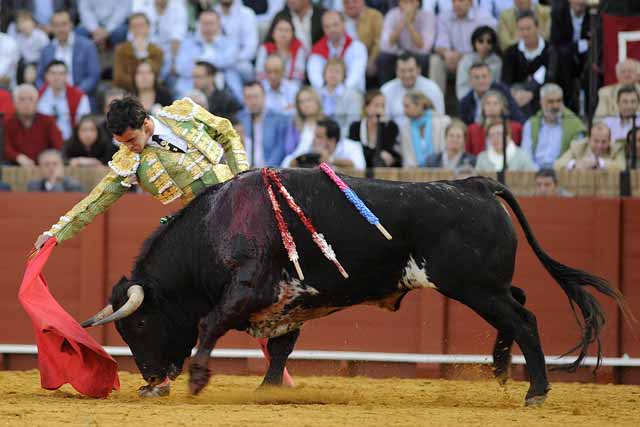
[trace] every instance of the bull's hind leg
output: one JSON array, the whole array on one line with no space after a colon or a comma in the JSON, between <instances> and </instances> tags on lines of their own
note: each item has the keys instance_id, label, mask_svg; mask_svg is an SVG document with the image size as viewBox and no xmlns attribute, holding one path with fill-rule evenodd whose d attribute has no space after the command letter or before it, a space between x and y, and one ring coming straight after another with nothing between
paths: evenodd
<instances>
[{"instance_id":1,"label":"bull's hind leg","mask_svg":"<svg viewBox=\"0 0 640 427\"><path fill-rule=\"evenodd\" d=\"M514 339L512 335L509 335L499 329L498 332L493 351L493 359L494 373L499 382L504 385L508 380L510 376L511 366L511 350ZM520 305L524 306L526 301L526 296L523 290L515 286L511 286L510 290L513 297Z\"/></svg>"},{"instance_id":2,"label":"bull's hind leg","mask_svg":"<svg viewBox=\"0 0 640 427\"><path fill-rule=\"evenodd\" d=\"M270 358L269 367L261 385L261 387L268 386L280 386L283 382L283 375L287 359L293 350L294 347L300 333L300 329L295 329L285 334L268 340L267 348Z\"/></svg>"},{"instance_id":3,"label":"bull's hind leg","mask_svg":"<svg viewBox=\"0 0 640 427\"><path fill-rule=\"evenodd\" d=\"M530 378L530 386L525 399L525 405L539 405L543 403L550 388L547 378L546 365L540 343L535 315L526 309L517 301L513 297L509 291L505 289L499 293L487 292L476 292L471 296L461 299L461 301L473 309L506 337L512 336L520 347L525 358Z\"/></svg>"}]
</instances>

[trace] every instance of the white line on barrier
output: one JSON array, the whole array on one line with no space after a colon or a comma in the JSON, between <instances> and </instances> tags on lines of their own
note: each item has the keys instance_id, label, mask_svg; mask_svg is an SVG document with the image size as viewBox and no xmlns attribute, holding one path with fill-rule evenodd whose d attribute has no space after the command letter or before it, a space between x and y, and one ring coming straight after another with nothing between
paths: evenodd
<instances>
[{"instance_id":1,"label":"white line on barrier","mask_svg":"<svg viewBox=\"0 0 640 427\"><path fill-rule=\"evenodd\" d=\"M372 362L443 364L492 364L492 356L487 355L447 354L388 353L374 352L334 351L294 350L289 359L302 360L359 361ZM210 355L215 358L263 358L261 350L241 349L214 349ZM640 358L632 358L625 354L623 357L603 357L601 365L616 367L640 367ZM37 354L37 347L33 345L22 345L0 344L0 354L24 354L33 355ZM104 346L105 350L112 356L132 356L129 347L118 346ZM574 357L546 356L545 360L548 365L560 365L573 363ZM582 365L595 366L597 357L586 357ZM515 364L525 364L524 356L515 355L511 362Z\"/></svg>"}]
</instances>

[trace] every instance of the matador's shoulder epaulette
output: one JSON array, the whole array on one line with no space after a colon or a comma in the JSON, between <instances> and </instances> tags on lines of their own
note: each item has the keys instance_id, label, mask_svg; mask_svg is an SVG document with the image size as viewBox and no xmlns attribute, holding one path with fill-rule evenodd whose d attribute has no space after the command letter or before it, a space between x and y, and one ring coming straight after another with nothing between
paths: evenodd
<instances>
[{"instance_id":1,"label":"matador's shoulder epaulette","mask_svg":"<svg viewBox=\"0 0 640 427\"><path fill-rule=\"evenodd\" d=\"M163 108L157 113L158 116L181 122L193 120L197 111L198 105L194 101L187 97L185 97L172 103L171 105Z\"/></svg>"},{"instance_id":2,"label":"matador's shoulder epaulette","mask_svg":"<svg viewBox=\"0 0 640 427\"><path fill-rule=\"evenodd\" d=\"M120 149L113 155L112 160L108 162L108 166L117 174L123 177L127 177L136 173L140 162L140 155L128 149L125 145L121 145Z\"/></svg>"}]
</instances>

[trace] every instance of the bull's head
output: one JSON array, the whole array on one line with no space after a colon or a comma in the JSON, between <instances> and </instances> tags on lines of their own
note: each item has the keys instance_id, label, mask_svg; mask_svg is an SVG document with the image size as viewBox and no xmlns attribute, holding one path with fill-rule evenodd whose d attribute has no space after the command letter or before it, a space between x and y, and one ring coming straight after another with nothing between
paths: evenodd
<instances>
[{"instance_id":1,"label":"bull's head","mask_svg":"<svg viewBox=\"0 0 640 427\"><path fill-rule=\"evenodd\" d=\"M135 283L123 277L113 288L109 303L105 308L91 318L82 323L82 327L98 326L114 322L118 331L131 350L136 364L145 380L151 385L157 385L169 378L174 379L180 374L185 358L189 356L197 338L197 328L189 322L179 321L172 311L176 307L154 293L154 289L139 283Z\"/></svg>"}]
</instances>

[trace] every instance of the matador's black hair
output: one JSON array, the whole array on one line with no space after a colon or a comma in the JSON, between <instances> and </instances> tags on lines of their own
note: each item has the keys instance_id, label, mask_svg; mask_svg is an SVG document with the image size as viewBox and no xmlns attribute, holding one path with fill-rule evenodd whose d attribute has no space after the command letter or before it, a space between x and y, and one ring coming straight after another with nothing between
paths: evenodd
<instances>
[{"instance_id":1,"label":"matador's black hair","mask_svg":"<svg viewBox=\"0 0 640 427\"><path fill-rule=\"evenodd\" d=\"M130 97L124 97L126 98L113 100L109 106L109 110L107 114L107 127L109 131L116 135L122 135L128 128L135 129L141 129L145 119L148 115L145 109L136 98Z\"/></svg>"}]
</instances>

